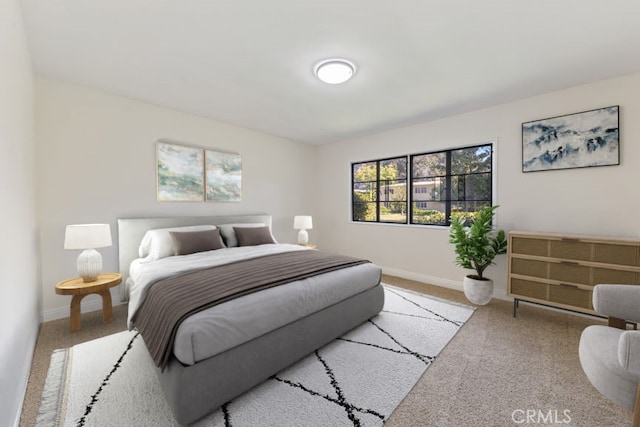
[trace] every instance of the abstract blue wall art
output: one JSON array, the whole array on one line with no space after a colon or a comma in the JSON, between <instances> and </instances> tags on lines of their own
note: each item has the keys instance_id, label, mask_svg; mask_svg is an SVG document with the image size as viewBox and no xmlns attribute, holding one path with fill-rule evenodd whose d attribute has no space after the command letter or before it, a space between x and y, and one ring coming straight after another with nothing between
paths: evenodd
<instances>
[{"instance_id":1,"label":"abstract blue wall art","mask_svg":"<svg viewBox=\"0 0 640 427\"><path fill-rule=\"evenodd\" d=\"M539 120L528 122L522 124L522 168L524 172L616 165L620 165L619 144L619 105L604 108Z\"/></svg>"}]
</instances>

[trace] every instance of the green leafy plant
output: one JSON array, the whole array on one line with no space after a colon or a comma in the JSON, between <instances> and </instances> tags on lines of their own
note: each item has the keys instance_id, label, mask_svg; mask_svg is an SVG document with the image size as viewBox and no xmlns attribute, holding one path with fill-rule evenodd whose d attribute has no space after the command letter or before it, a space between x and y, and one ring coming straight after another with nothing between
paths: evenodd
<instances>
[{"instance_id":1,"label":"green leafy plant","mask_svg":"<svg viewBox=\"0 0 640 427\"><path fill-rule=\"evenodd\" d=\"M483 276L483 272L489 265L494 264L494 260L497 255L506 253L507 243L504 230L493 231L492 226L492 220L498 206L489 206L478 211L471 225L467 227L463 216L452 216L450 220L451 221L449 238L449 242L455 246L456 260L456 264L464 268L475 270L477 274L468 276L477 280L486 280Z\"/></svg>"}]
</instances>

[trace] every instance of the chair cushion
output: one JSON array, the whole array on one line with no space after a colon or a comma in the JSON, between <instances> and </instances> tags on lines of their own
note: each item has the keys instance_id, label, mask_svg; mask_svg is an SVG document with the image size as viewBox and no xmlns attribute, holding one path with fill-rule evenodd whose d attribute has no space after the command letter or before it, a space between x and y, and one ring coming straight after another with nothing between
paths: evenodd
<instances>
[{"instance_id":1,"label":"chair cushion","mask_svg":"<svg viewBox=\"0 0 640 427\"><path fill-rule=\"evenodd\" d=\"M638 376L631 373L623 368L618 361L618 341L624 331L606 326L594 325L586 328L582 333L579 346L579 356L582 367L589 380L598 391L617 404L633 412L638 382Z\"/></svg>"},{"instance_id":2,"label":"chair cushion","mask_svg":"<svg viewBox=\"0 0 640 427\"><path fill-rule=\"evenodd\" d=\"M636 330L627 330L622 333L618 345L618 359L622 367L635 374L640 376L640 331Z\"/></svg>"}]
</instances>

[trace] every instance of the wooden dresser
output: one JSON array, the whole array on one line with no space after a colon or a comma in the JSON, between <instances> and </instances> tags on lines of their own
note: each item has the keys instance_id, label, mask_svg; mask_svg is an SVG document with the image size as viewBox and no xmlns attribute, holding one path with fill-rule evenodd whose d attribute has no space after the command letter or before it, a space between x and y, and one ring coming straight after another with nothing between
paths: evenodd
<instances>
[{"instance_id":1,"label":"wooden dresser","mask_svg":"<svg viewBox=\"0 0 640 427\"><path fill-rule=\"evenodd\" d=\"M520 300L566 309L583 313L594 314L592 303L592 289L597 284L617 284L640 285L640 240L617 238L609 238L602 236L568 235L549 233L521 232L511 231L508 238L508 295L514 297L514 317Z\"/></svg>"}]
</instances>

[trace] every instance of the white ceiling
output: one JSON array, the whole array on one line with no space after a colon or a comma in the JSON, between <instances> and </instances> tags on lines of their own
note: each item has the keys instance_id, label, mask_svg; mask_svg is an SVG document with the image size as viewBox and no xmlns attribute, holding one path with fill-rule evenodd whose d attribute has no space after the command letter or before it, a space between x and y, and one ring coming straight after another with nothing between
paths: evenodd
<instances>
[{"instance_id":1,"label":"white ceiling","mask_svg":"<svg viewBox=\"0 0 640 427\"><path fill-rule=\"evenodd\" d=\"M21 0L28 36L37 73L298 141L317 144L332 142L506 102L589 82L640 71L640 0L625 0L279 0ZM353 79L342 85L326 85L313 76L314 63L330 57L346 57L359 67Z\"/></svg>"}]
</instances>

